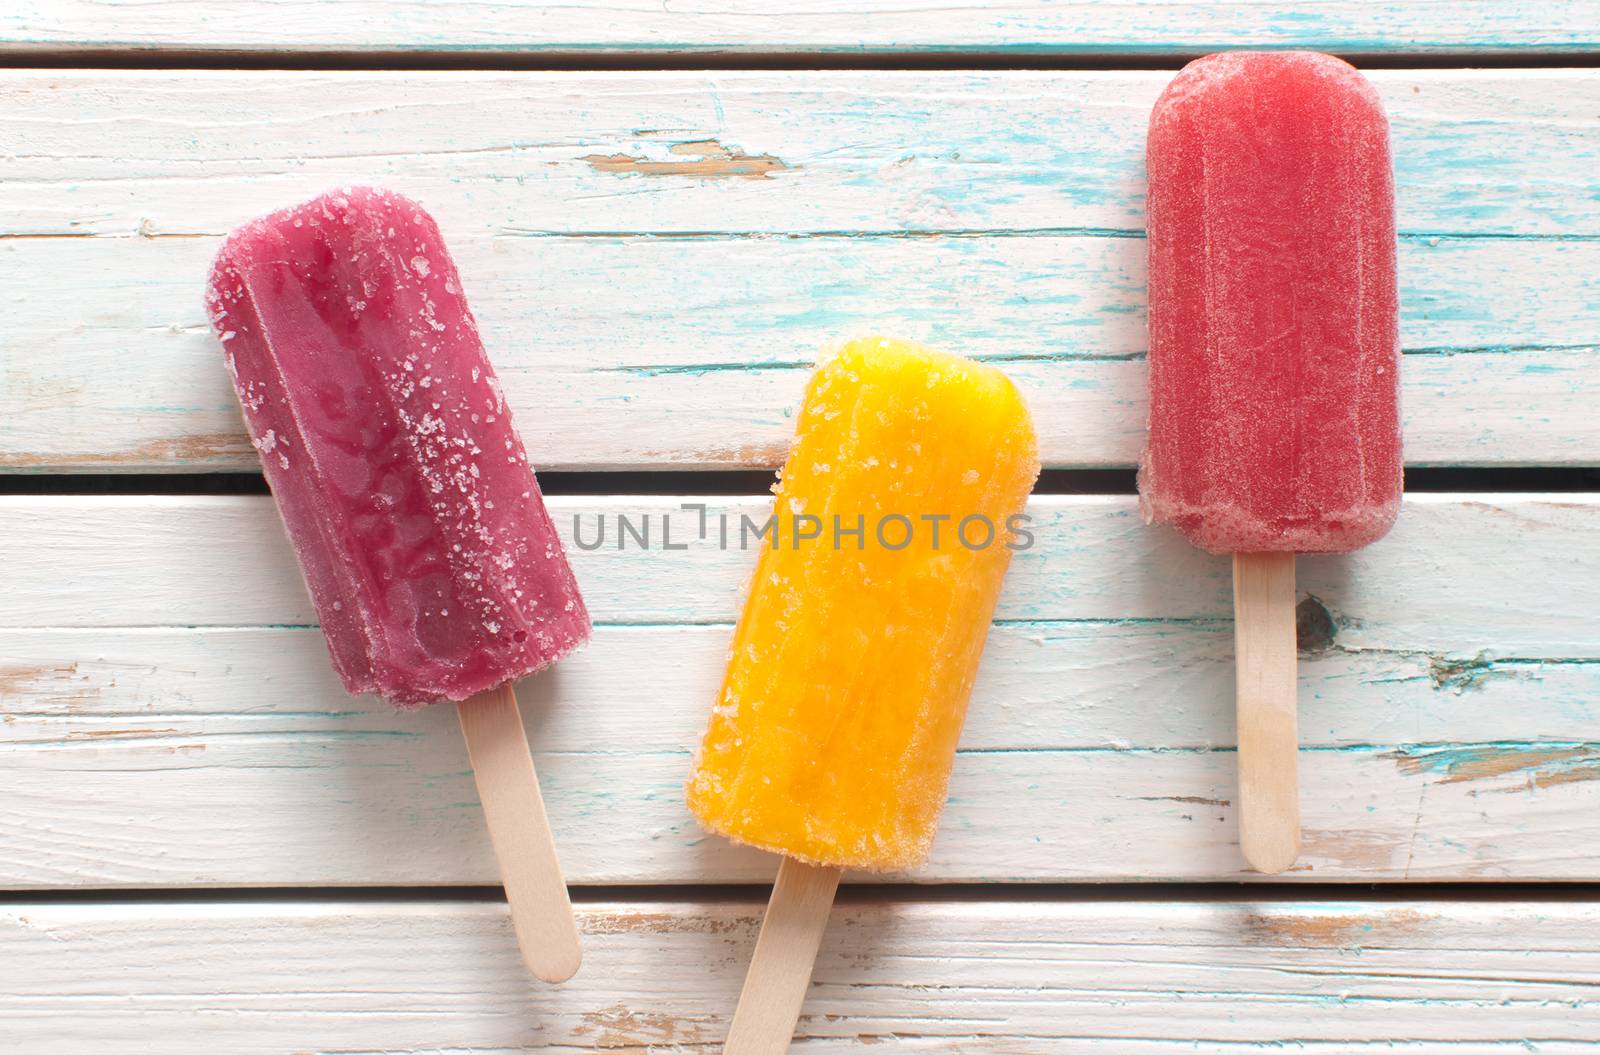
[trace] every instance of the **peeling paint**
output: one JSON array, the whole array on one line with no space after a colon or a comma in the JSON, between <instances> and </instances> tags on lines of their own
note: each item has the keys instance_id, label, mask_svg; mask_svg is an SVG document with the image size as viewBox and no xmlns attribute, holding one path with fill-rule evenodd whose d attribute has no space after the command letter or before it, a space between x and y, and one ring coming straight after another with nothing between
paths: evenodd
<instances>
[{"instance_id":1,"label":"peeling paint","mask_svg":"<svg viewBox=\"0 0 1600 1055\"><path fill-rule=\"evenodd\" d=\"M790 170L790 166L776 157L764 154L752 155L735 148L726 147L715 139L675 143L669 147L669 154L684 160L652 161L642 157L621 153L608 155L592 154L580 158L599 172L623 175L676 176L713 180L733 178L760 180L769 179L769 173Z\"/></svg>"},{"instance_id":2,"label":"peeling paint","mask_svg":"<svg viewBox=\"0 0 1600 1055\"><path fill-rule=\"evenodd\" d=\"M654 450L641 452L641 457L666 464L689 465L733 465L743 468L774 468L783 464L787 457L789 445L786 441L779 443L750 445L707 450L673 451Z\"/></svg>"},{"instance_id":3,"label":"peeling paint","mask_svg":"<svg viewBox=\"0 0 1600 1055\"><path fill-rule=\"evenodd\" d=\"M1430 655L1428 662L1430 679L1436 689L1451 689L1459 693L1464 690L1481 688L1484 679L1492 668L1491 662L1481 656L1468 659L1457 659Z\"/></svg>"},{"instance_id":4,"label":"peeling paint","mask_svg":"<svg viewBox=\"0 0 1600 1055\"><path fill-rule=\"evenodd\" d=\"M1400 843L1394 837L1367 830L1323 830L1307 829L1302 832L1303 845L1302 860L1312 859L1319 865L1329 865L1349 869L1362 869L1383 872L1391 871ZM1308 866L1307 871L1315 871Z\"/></svg>"},{"instance_id":5,"label":"peeling paint","mask_svg":"<svg viewBox=\"0 0 1600 1055\"><path fill-rule=\"evenodd\" d=\"M80 680L78 676L79 667L77 663L63 665L0 666L0 699L9 694L57 697L63 688L73 688L73 696L80 695L73 683Z\"/></svg>"},{"instance_id":6,"label":"peeling paint","mask_svg":"<svg viewBox=\"0 0 1600 1055\"><path fill-rule=\"evenodd\" d=\"M119 739L123 738L134 739L174 736L180 734L177 728L153 728L149 729L118 729L69 731L64 738L70 740L93 739Z\"/></svg>"},{"instance_id":7,"label":"peeling paint","mask_svg":"<svg viewBox=\"0 0 1600 1055\"><path fill-rule=\"evenodd\" d=\"M1381 944L1385 940L1404 935L1411 935L1436 917L1412 909L1393 909L1374 905L1371 910L1342 913L1304 914L1292 911L1276 912L1250 912L1243 919L1245 945L1358 948Z\"/></svg>"},{"instance_id":8,"label":"peeling paint","mask_svg":"<svg viewBox=\"0 0 1600 1055\"><path fill-rule=\"evenodd\" d=\"M152 439L122 451L102 452L60 452L32 453L0 450L0 468L27 468L63 466L162 465L224 461L253 460L255 453L243 431L223 433L210 433Z\"/></svg>"},{"instance_id":9,"label":"peeling paint","mask_svg":"<svg viewBox=\"0 0 1600 1055\"><path fill-rule=\"evenodd\" d=\"M586 914L583 923L584 933L590 936L639 932L666 935L678 935L691 933L712 934L746 934L753 938L764 913L764 906L752 906L748 914L730 915L682 915L670 912L661 912L617 910Z\"/></svg>"},{"instance_id":10,"label":"peeling paint","mask_svg":"<svg viewBox=\"0 0 1600 1055\"><path fill-rule=\"evenodd\" d=\"M1199 796L1173 795L1171 796L1140 796L1142 801L1167 801L1188 804L1218 807L1231 807L1231 800Z\"/></svg>"},{"instance_id":11,"label":"peeling paint","mask_svg":"<svg viewBox=\"0 0 1600 1055\"><path fill-rule=\"evenodd\" d=\"M1527 787L1544 787L1600 778L1600 743L1555 745L1485 744L1467 746L1407 747L1388 753L1403 774L1443 774L1437 783L1448 784L1490 779L1525 772Z\"/></svg>"},{"instance_id":12,"label":"peeling paint","mask_svg":"<svg viewBox=\"0 0 1600 1055\"><path fill-rule=\"evenodd\" d=\"M594 1046L601 1049L646 1049L655 1044L698 1044L710 1040L706 1022L679 1018L666 1013L631 1011L623 1004L619 1003L598 1011L582 1014L584 1024L573 1029L574 1036L594 1035Z\"/></svg>"},{"instance_id":13,"label":"peeling paint","mask_svg":"<svg viewBox=\"0 0 1600 1055\"><path fill-rule=\"evenodd\" d=\"M1470 658L1440 656L1428 656L1429 678L1437 690L1450 690L1457 693L1482 689L1486 682L1497 678L1528 677L1527 669L1517 669L1480 653ZM1526 668L1526 662L1517 665L1521 668Z\"/></svg>"}]
</instances>

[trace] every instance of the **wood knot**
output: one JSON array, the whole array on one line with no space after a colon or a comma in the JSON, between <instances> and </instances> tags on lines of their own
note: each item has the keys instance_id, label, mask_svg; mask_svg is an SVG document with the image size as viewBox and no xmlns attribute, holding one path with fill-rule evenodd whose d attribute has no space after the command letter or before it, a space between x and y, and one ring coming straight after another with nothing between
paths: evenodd
<instances>
[{"instance_id":1,"label":"wood knot","mask_svg":"<svg viewBox=\"0 0 1600 1055\"><path fill-rule=\"evenodd\" d=\"M1315 653L1325 651L1332 647L1337 633L1337 624L1331 612L1319 598L1309 594L1296 606L1296 630L1298 651L1305 653Z\"/></svg>"}]
</instances>

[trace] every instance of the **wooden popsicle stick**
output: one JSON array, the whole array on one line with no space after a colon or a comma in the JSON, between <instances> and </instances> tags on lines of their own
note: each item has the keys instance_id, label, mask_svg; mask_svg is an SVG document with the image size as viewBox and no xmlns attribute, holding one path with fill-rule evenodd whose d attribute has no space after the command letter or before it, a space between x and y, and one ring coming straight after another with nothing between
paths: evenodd
<instances>
[{"instance_id":1,"label":"wooden popsicle stick","mask_svg":"<svg viewBox=\"0 0 1600 1055\"><path fill-rule=\"evenodd\" d=\"M555 849L525 731L512 686L508 684L476 695L458 705L458 714L510 908L515 933L524 961L533 974L545 982L561 982L573 976L581 963L581 950L576 922Z\"/></svg>"},{"instance_id":2,"label":"wooden popsicle stick","mask_svg":"<svg viewBox=\"0 0 1600 1055\"><path fill-rule=\"evenodd\" d=\"M1293 553L1234 554L1234 587L1240 840L1245 859L1258 872L1273 874L1289 869L1299 854L1301 837L1298 804L1296 687L1295 557Z\"/></svg>"},{"instance_id":3,"label":"wooden popsicle stick","mask_svg":"<svg viewBox=\"0 0 1600 1055\"><path fill-rule=\"evenodd\" d=\"M725 1046L724 1055L775 1055L789 1049L841 874L840 868L814 865L783 857Z\"/></svg>"}]
</instances>

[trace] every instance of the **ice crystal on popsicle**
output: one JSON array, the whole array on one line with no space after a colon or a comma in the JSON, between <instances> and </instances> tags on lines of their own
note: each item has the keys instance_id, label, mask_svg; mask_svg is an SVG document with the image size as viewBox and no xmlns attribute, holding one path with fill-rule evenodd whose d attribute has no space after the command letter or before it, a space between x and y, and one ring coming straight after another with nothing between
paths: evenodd
<instances>
[{"instance_id":1,"label":"ice crystal on popsicle","mask_svg":"<svg viewBox=\"0 0 1600 1055\"><path fill-rule=\"evenodd\" d=\"M254 444L297 555L339 675L351 693L375 692L404 707L469 696L539 670L579 646L590 633L588 614L464 296L456 269L432 218L416 202L381 189L347 188L253 221L227 238L214 265L206 299Z\"/></svg>"}]
</instances>

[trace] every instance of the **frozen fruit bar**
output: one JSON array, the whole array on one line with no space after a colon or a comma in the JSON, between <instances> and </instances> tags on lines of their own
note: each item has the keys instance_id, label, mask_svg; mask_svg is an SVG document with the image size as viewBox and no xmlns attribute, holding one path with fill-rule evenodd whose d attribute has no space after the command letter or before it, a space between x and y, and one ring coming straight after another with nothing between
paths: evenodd
<instances>
[{"instance_id":1,"label":"frozen fruit bar","mask_svg":"<svg viewBox=\"0 0 1600 1055\"><path fill-rule=\"evenodd\" d=\"M208 304L252 437L305 576L337 670L350 692L375 692L404 707L446 698L457 701L541 669L586 640L589 618L436 224L414 201L380 190L352 187L254 221L235 231L218 254L208 290Z\"/></svg>"},{"instance_id":2,"label":"frozen fruit bar","mask_svg":"<svg viewBox=\"0 0 1600 1055\"><path fill-rule=\"evenodd\" d=\"M705 826L728 837L815 864L882 870L913 867L927 855L941 809L966 706L1004 574L1019 537L1009 533L1038 473L1036 442L1027 411L1012 382L994 368L898 342L870 338L850 344L815 374L806 393L795 442L776 489L777 545L764 548L732 646L728 670L688 787L689 806Z\"/></svg>"},{"instance_id":3,"label":"frozen fruit bar","mask_svg":"<svg viewBox=\"0 0 1600 1055\"><path fill-rule=\"evenodd\" d=\"M1172 523L1194 543L1212 552L1340 552L1356 549L1385 534L1399 510L1402 471L1398 397L1398 310L1394 195L1387 122L1377 94L1359 72L1339 59L1321 54L1236 52L1210 56L1189 64L1163 92L1150 121L1147 162L1150 342L1150 418L1139 486L1148 518Z\"/></svg>"}]
</instances>

